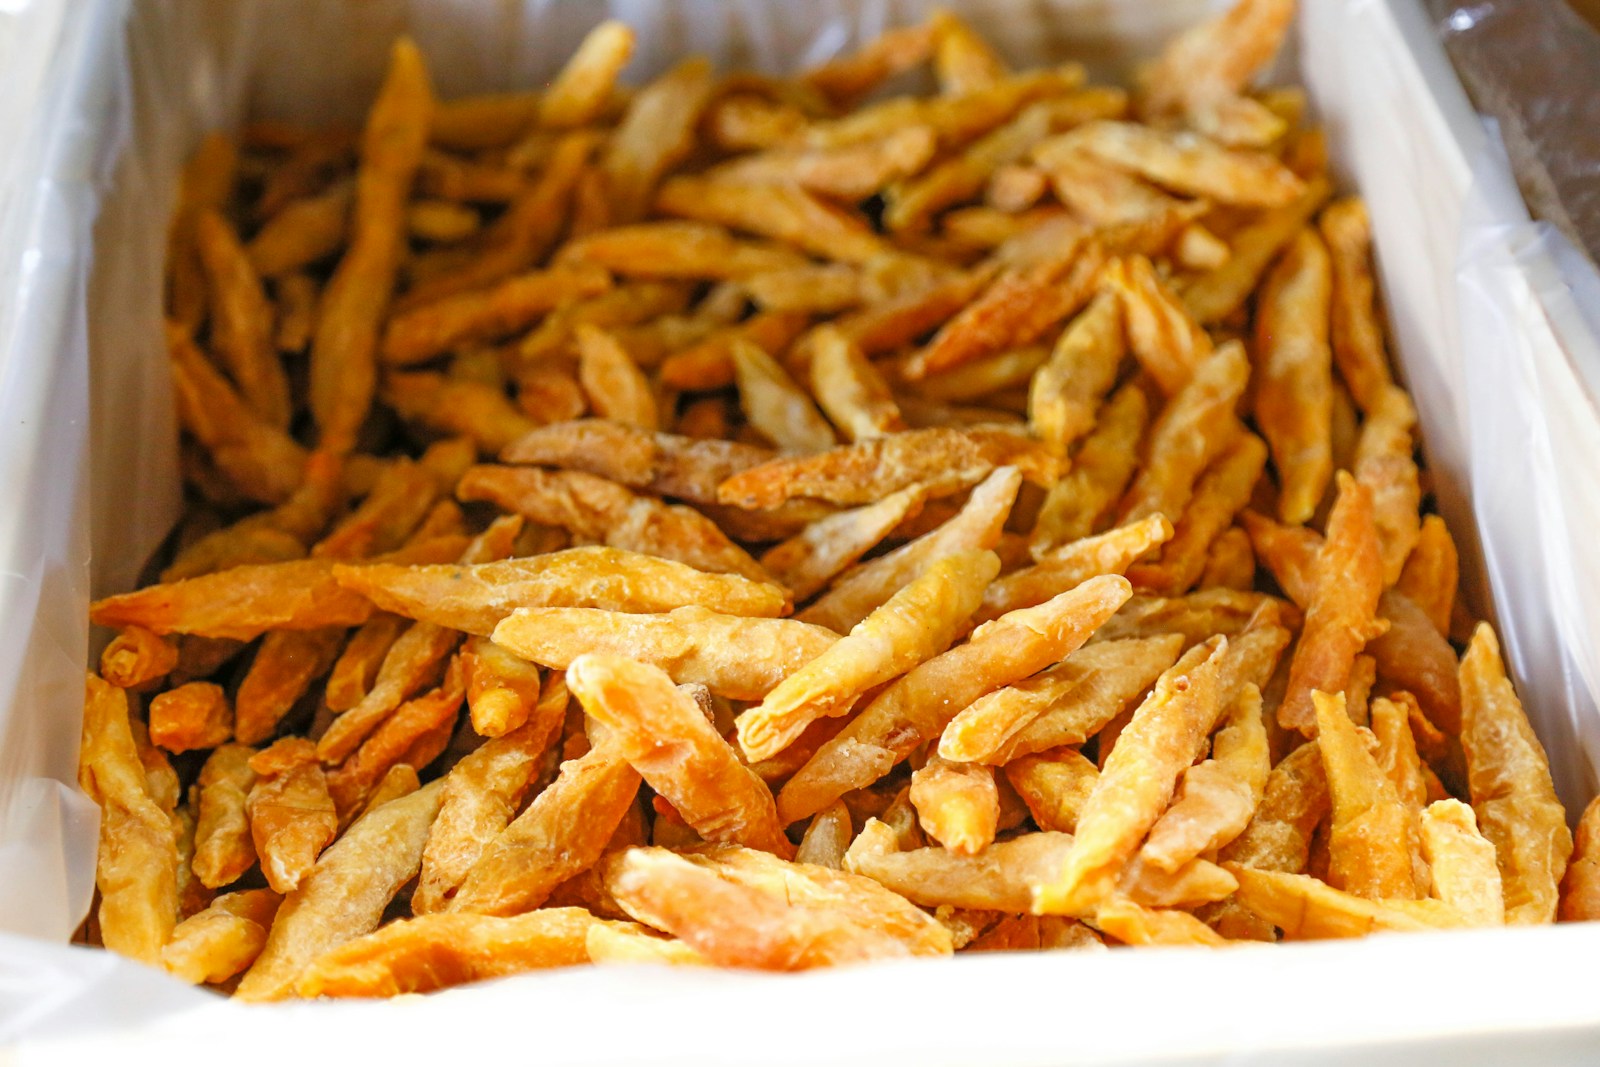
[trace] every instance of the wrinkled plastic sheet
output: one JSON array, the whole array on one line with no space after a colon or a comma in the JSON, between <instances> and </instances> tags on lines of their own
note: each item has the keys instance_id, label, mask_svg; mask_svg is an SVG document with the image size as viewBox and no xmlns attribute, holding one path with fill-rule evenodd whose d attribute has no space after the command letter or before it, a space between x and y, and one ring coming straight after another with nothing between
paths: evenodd
<instances>
[{"instance_id":1,"label":"wrinkled plastic sheet","mask_svg":"<svg viewBox=\"0 0 1600 1067\"><path fill-rule=\"evenodd\" d=\"M1547 0L1429 0L1428 7L1448 52L1479 109L1496 118L1520 185L1537 217L1549 221L1596 262L1600 262L1600 30L1586 22L1566 3Z\"/></svg>"},{"instance_id":2,"label":"wrinkled plastic sheet","mask_svg":"<svg viewBox=\"0 0 1600 1067\"><path fill-rule=\"evenodd\" d=\"M173 419L159 327L163 235L180 165L206 129L236 126L247 113L328 123L360 118L393 34L410 31L429 54L441 94L513 88L545 79L595 21L614 14L641 30L632 77L647 77L690 50L729 64L785 70L833 55L889 25L919 19L932 4L891 0L615 0L611 3L274 0L117 0L82 6L10 0L0 4L0 286L0 511L0 805L0 1042L21 1062L97 1054L137 1060L205 1042L231 1059L267 1059L345 1047L357 1033L367 1054L456 1055L477 1041L560 1062L882 1062L1059 1062L1412 1063L1420 1053L1470 1064L1537 1052L1551 1062L1585 1062L1600 1036L1600 1004L1565 968L1600 951L1600 926L1379 938L1358 942L1229 951L994 956L786 977L644 969L542 973L423 998L371 1004L235 1005L104 952L64 945L89 905L96 812L73 786L89 594L126 588L177 516ZM1341 175L1367 197L1375 225L1381 285L1404 376L1416 395L1439 504L1462 541L1468 600L1494 617L1566 802L1575 809L1594 793L1599 753L1600 557L1588 548L1600 514L1594 368L1598 282L1549 226L1532 223L1413 0L1326 0L1304 6L1294 59L1327 126ZM955 5L1019 63L1078 57L1111 74L1213 5L1205 0L1158 5L1087 0L976 0Z\"/></svg>"}]
</instances>

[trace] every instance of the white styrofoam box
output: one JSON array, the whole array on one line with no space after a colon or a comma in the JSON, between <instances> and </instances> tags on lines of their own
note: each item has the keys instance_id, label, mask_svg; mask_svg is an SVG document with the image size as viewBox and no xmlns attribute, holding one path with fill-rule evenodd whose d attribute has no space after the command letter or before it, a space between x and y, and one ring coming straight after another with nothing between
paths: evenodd
<instances>
[{"instance_id":1,"label":"white styrofoam box","mask_svg":"<svg viewBox=\"0 0 1600 1067\"><path fill-rule=\"evenodd\" d=\"M725 63L791 70L928 11L927 0L623 0L586 4L556 0L104 0L0 0L0 60L27 58L0 68L0 138L11 139L0 200L0 494L15 505L0 516L0 784L0 968L0 1039L20 1063L98 1054L140 1061L209 1042L243 1062L349 1047L416 1060L502 1046L561 1062L884 1062L1049 1064L1073 1062L1410 1063L1425 1055L1466 1063L1539 1055L1549 1062L1586 1062L1600 1037L1600 1005L1566 962L1595 959L1600 926L1378 937L1361 942L1231 949L988 956L790 976L604 969L539 974L400 1002L240 1007L102 952L61 945L88 906L96 815L73 782L88 594L124 588L176 516L172 407L158 324L164 233L179 166L204 131L258 113L326 123L360 117L395 33L420 40L444 95L533 84L551 74L589 26L613 14L640 29L639 78L694 50ZM1405 378L1415 391L1442 506L1465 545L1475 606L1492 612L1569 805L1593 794L1600 739L1595 705L1600 564L1584 538L1600 513L1600 481L1582 467L1600 441L1591 385L1595 335L1547 232L1528 223L1412 0L1306 0L1294 58L1330 131L1340 174L1369 198L1384 296ZM1082 57L1113 72L1217 4L1210 1L972 0L954 5L1019 62Z\"/></svg>"}]
</instances>

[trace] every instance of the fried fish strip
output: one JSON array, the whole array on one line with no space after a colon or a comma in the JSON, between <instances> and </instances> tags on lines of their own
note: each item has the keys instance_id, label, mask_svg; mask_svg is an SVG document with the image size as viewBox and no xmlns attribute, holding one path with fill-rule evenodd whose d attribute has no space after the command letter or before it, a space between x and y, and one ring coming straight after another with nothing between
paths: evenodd
<instances>
[{"instance_id":1,"label":"fried fish strip","mask_svg":"<svg viewBox=\"0 0 1600 1067\"><path fill-rule=\"evenodd\" d=\"M809 599L878 544L893 530L920 512L924 496L922 487L914 485L887 496L878 502L826 516L809 524L797 534L767 550L759 560L764 569L799 602Z\"/></svg>"},{"instance_id":2,"label":"fried fish strip","mask_svg":"<svg viewBox=\"0 0 1600 1067\"><path fill-rule=\"evenodd\" d=\"M1030 912L1032 904L1031 887L1049 881L1059 870L1074 841L1071 834L1049 831L1026 834L992 845L976 855L962 856L939 847L883 852L853 847L846 856L845 870L868 877L923 907L951 906L1015 913Z\"/></svg>"},{"instance_id":3,"label":"fried fish strip","mask_svg":"<svg viewBox=\"0 0 1600 1067\"><path fill-rule=\"evenodd\" d=\"M1054 668L980 698L957 715L941 734L940 753L952 759L968 759L1005 766L1017 758L1063 746L1082 744L1118 715L1176 661L1185 641L1179 633L1117 640L1099 640L1073 653Z\"/></svg>"},{"instance_id":4,"label":"fried fish strip","mask_svg":"<svg viewBox=\"0 0 1600 1067\"><path fill-rule=\"evenodd\" d=\"M435 782L366 814L320 857L316 866L298 887L284 898L261 954L238 985L235 995L245 1000L274 1000L289 995L299 974L314 960L338 946L375 930L394 895L417 873L428 830L438 809L442 784Z\"/></svg>"},{"instance_id":5,"label":"fried fish strip","mask_svg":"<svg viewBox=\"0 0 1600 1067\"><path fill-rule=\"evenodd\" d=\"M1374 306L1374 284L1370 264L1370 224L1365 205L1359 198L1351 197L1334 201L1323 210L1317 224L1329 250L1332 269L1331 338L1333 357L1341 376L1361 410L1370 414L1392 382L1380 324Z\"/></svg>"},{"instance_id":6,"label":"fried fish strip","mask_svg":"<svg viewBox=\"0 0 1600 1067\"><path fill-rule=\"evenodd\" d=\"M1125 313L1129 349L1167 397L1179 393L1200 365L1212 354L1213 345L1209 336L1189 314L1180 300L1162 280L1147 257L1136 256L1114 262L1107 270L1105 279L1108 290L1116 294Z\"/></svg>"},{"instance_id":7,"label":"fried fish strip","mask_svg":"<svg viewBox=\"0 0 1600 1067\"><path fill-rule=\"evenodd\" d=\"M1342 892L1310 876L1258 869L1233 863L1223 864L1240 881L1236 899L1245 908L1281 929L1286 940L1357 937L1380 931L1428 930L1466 925L1459 914L1442 902L1433 900L1375 901Z\"/></svg>"},{"instance_id":8,"label":"fried fish strip","mask_svg":"<svg viewBox=\"0 0 1600 1067\"><path fill-rule=\"evenodd\" d=\"M691 605L663 614L634 614L583 608L532 608L516 610L493 630L494 642L542 666L564 669L585 652L604 652L634 658L665 670L677 683L697 682L732 700L759 700L787 676L818 657L840 638L827 629L793 620L739 618Z\"/></svg>"},{"instance_id":9,"label":"fried fish strip","mask_svg":"<svg viewBox=\"0 0 1600 1067\"><path fill-rule=\"evenodd\" d=\"M1102 294L1071 322L1056 341L1048 362L1032 376L1029 386L1029 421L1032 429L1058 456L1065 456L1076 440L1095 428L1097 408L1113 384L1125 349L1122 304L1114 295Z\"/></svg>"},{"instance_id":10,"label":"fried fish strip","mask_svg":"<svg viewBox=\"0 0 1600 1067\"><path fill-rule=\"evenodd\" d=\"M598 417L550 424L530 432L501 451L500 458L505 463L556 467L592 474L629 487L698 504L717 503L717 486L728 477L774 458L770 450L754 445L715 439L702 440L676 434L652 433L636 427Z\"/></svg>"},{"instance_id":11,"label":"fried fish strip","mask_svg":"<svg viewBox=\"0 0 1600 1067\"><path fill-rule=\"evenodd\" d=\"M485 847L448 906L448 911L510 916L539 907L559 884L591 867L600 858L610 838L634 802L640 782L639 774L618 754L602 745L562 764L560 774L532 803Z\"/></svg>"},{"instance_id":12,"label":"fried fish strip","mask_svg":"<svg viewBox=\"0 0 1600 1067\"><path fill-rule=\"evenodd\" d=\"M89 673L86 680L84 718L78 784L102 810L96 879L101 898L98 917L102 943L117 953L155 965L178 920L178 841L174 823L150 791L130 723L130 709L126 692Z\"/></svg>"},{"instance_id":13,"label":"fried fish strip","mask_svg":"<svg viewBox=\"0 0 1600 1067\"><path fill-rule=\"evenodd\" d=\"M633 53L635 39L634 31L623 22L609 19L588 32L538 102L538 121L541 126L554 129L576 128L586 125L598 118L615 88L616 78Z\"/></svg>"},{"instance_id":14,"label":"fried fish strip","mask_svg":"<svg viewBox=\"0 0 1600 1067\"><path fill-rule=\"evenodd\" d=\"M1574 852L1562 883L1559 917L1562 921L1585 921L1600 918L1600 866L1596 854L1597 834L1600 830L1600 801L1591 801L1584 811L1578 823Z\"/></svg>"},{"instance_id":15,"label":"fried fish strip","mask_svg":"<svg viewBox=\"0 0 1600 1067\"><path fill-rule=\"evenodd\" d=\"M1282 206L1303 192L1303 182L1274 158L1264 153L1233 151L1192 133L1172 133L1129 122L1098 121L1087 124L1068 134L1074 145L1108 162L1140 174L1158 184L1189 195L1206 197L1220 203L1262 207Z\"/></svg>"},{"instance_id":16,"label":"fried fish strip","mask_svg":"<svg viewBox=\"0 0 1600 1067\"><path fill-rule=\"evenodd\" d=\"M179 923L161 953L161 964L170 974L194 984L225 982L252 964L265 944L268 932L281 901L280 895L269 889L251 889L220 895L203 910Z\"/></svg>"},{"instance_id":17,"label":"fried fish strip","mask_svg":"<svg viewBox=\"0 0 1600 1067\"><path fill-rule=\"evenodd\" d=\"M1513 925L1547 923L1555 920L1561 879L1573 848L1573 840L1553 786L1546 757L1505 672L1496 635L1487 622L1478 624L1459 670L1462 699L1461 744L1465 754L1472 805L1483 835L1495 845L1504 891L1506 923Z\"/></svg>"},{"instance_id":18,"label":"fried fish strip","mask_svg":"<svg viewBox=\"0 0 1600 1067\"><path fill-rule=\"evenodd\" d=\"M573 966L589 962L586 937L592 928L605 923L580 908L549 908L511 917L464 914L435 914L400 920L341 945L311 961L295 979L292 993L302 997L386 997L406 993L419 993L546 968Z\"/></svg>"},{"instance_id":19,"label":"fried fish strip","mask_svg":"<svg viewBox=\"0 0 1600 1067\"><path fill-rule=\"evenodd\" d=\"M1276 715L1281 726L1312 734L1316 716L1311 700L1311 691L1343 692L1355 657L1367 640L1382 633L1385 627L1374 618L1382 585L1382 563L1373 520L1370 491L1342 471L1338 477L1338 494L1328 523L1326 539L1317 559L1315 587L1292 663L1286 693Z\"/></svg>"},{"instance_id":20,"label":"fried fish strip","mask_svg":"<svg viewBox=\"0 0 1600 1067\"><path fill-rule=\"evenodd\" d=\"M208 278L212 309L211 344L247 404L262 421L281 429L288 428L291 412L288 378L272 342L272 312L259 278L232 226L216 211L206 207L195 216L195 243Z\"/></svg>"},{"instance_id":21,"label":"fried fish strip","mask_svg":"<svg viewBox=\"0 0 1600 1067\"><path fill-rule=\"evenodd\" d=\"M1328 832L1329 865L1327 880L1332 887L1373 900L1416 899L1422 895L1413 876L1411 849L1420 847L1420 828L1416 813L1401 799L1393 783L1383 773L1348 714L1343 694L1331 696L1316 690L1313 695L1318 727L1318 739L1331 802L1332 816Z\"/></svg>"},{"instance_id":22,"label":"fried fish strip","mask_svg":"<svg viewBox=\"0 0 1600 1067\"><path fill-rule=\"evenodd\" d=\"M716 964L772 970L797 970L869 959L948 955L950 950L949 934L931 918L869 880L842 872L773 860L752 871L717 861L729 851L679 857L660 848L631 848L608 860L604 873L605 886L632 917L675 935Z\"/></svg>"},{"instance_id":23,"label":"fried fish strip","mask_svg":"<svg viewBox=\"0 0 1600 1067\"><path fill-rule=\"evenodd\" d=\"M490 288L460 293L406 310L390 318L382 339L381 358L385 364L402 366L424 362L466 343L495 340L529 327L543 315L562 304L598 294L611 285L609 273L593 265L581 264L521 274L504 280Z\"/></svg>"},{"instance_id":24,"label":"fried fish strip","mask_svg":"<svg viewBox=\"0 0 1600 1067\"><path fill-rule=\"evenodd\" d=\"M609 202L608 218L614 223L630 223L645 215L661 177L691 151L695 142L695 128L714 88L710 65L703 59L684 60L637 93L610 139L601 161Z\"/></svg>"},{"instance_id":25,"label":"fried fish strip","mask_svg":"<svg viewBox=\"0 0 1600 1067\"><path fill-rule=\"evenodd\" d=\"M788 598L779 587L730 574L707 573L683 563L613 548L586 546L541 555L474 565L447 564L426 566L372 565L334 568L334 577L345 587L386 611L485 637L505 618L520 607L576 607L642 613L663 612L690 605L726 614L753 617L776 617L787 611Z\"/></svg>"},{"instance_id":26,"label":"fried fish strip","mask_svg":"<svg viewBox=\"0 0 1600 1067\"><path fill-rule=\"evenodd\" d=\"M1102 528L1102 521L1122 494L1137 466L1140 441L1144 436L1149 413L1149 400L1138 384L1131 382L1114 392L1098 411L1095 429L1082 441L1072 459L1071 469L1049 489L1030 539L1032 551L1038 556L1060 545L1080 539Z\"/></svg>"},{"instance_id":27,"label":"fried fish strip","mask_svg":"<svg viewBox=\"0 0 1600 1067\"><path fill-rule=\"evenodd\" d=\"M1212 758L1186 769L1175 802L1157 821L1140 851L1140 859L1159 869L1172 873L1189 860L1227 845L1247 827L1260 804L1271 768L1268 744L1259 690L1248 683L1229 711L1226 725L1216 733L1212 746Z\"/></svg>"},{"instance_id":28,"label":"fried fish strip","mask_svg":"<svg viewBox=\"0 0 1600 1067\"><path fill-rule=\"evenodd\" d=\"M181 425L198 442L235 491L256 502L278 505L289 498L300 483L307 460L306 451L282 428L256 414L235 389L203 355L188 334L170 321L167 325L168 350L174 381L176 406Z\"/></svg>"},{"instance_id":29,"label":"fried fish strip","mask_svg":"<svg viewBox=\"0 0 1600 1067\"><path fill-rule=\"evenodd\" d=\"M739 744L748 760L755 762L772 757L788 746L817 717L843 715L862 693L905 672L945 650L954 641L981 600L983 590L999 572L999 559L988 551L969 551L947 556L902 589L818 657L778 683L762 703L743 712L736 720Z\"/></svg>"},{"instance_id":30,"label":"fried fish strip","mask_svg":"<svg viewBox=\"0 0 1600 1067\"><path fill-rule=\"evenodd\" d=\"M91 605L91 620L99 625L118 627L137 623L159 634L178 633L249 640L268 630L308 630L331 626L356 626L368 620L373 605L361 595L343 587L334 579L335 561L326 559L310 559L271 564L250 565L106 598ZM440 554L429 549L411 555Z\"/></svg>"},{"instance_id":31,"label":"fried fish strip","mask_svg":"<svg viewBox=\"0 0 1600 1067\"><path fill-rule=\"evenodd\" d=\"M797 616L800 620L824 626L841 634L848 631L942 558L955 552L993 549L998 544L1022 480L1016 469L1002 466L975 488L959 512L934 530L882 556L852 568L837 578L826 592Z\"/></svg>"},{"instance_id":32,"label":"fried fish strip","mask_svg":"<svg viewBox=\"0 0 1600 1067\"><path fill-rule=\"evenodd\" d=\"M262 874L276 891L285 894L298 887L312 870L320 853L337 835L339 823L325 774L316 757L315 745L307 738L286 737L250 757L249 768L256 777L249 790L245 808L254 854L260 857Z\"/></svg>"},{"instance_id":33,"label":"fried fish strip","mask_svg":"<svg viewBox=\"0 0 1600 1067\"><path fill-rule=\"evenodd\" d=\"M1171 799L1180 773L1194 762L1222 707L1221 678L1228 641L1219 636L1190 650L1158 680L1152 693L1139 707L1102 764L1100 777L1079 818L1074 846L1056 876L1039 885L1032 910L1045 914L1073 914L1092 911L1094 906L1111 895L1124 868Z\"/></svg>"},{"instance_id":34,"label":"fried fish strip","mask_svg":"<svg viewBox=\"0 0 1600 1067\"><path fill-rule=\"evenodd\" d=\"M927 834L954 854L968 856L977 854L993 843L999 818L999 801L993 770L981 764L949 762L935 755L913 774L909 797L918 814L919 823Z\"/></svg>"},{"instance_id":35,"label":"fried fish strip","mask_svg":"<svg viewBox=\"0 0 1600 1067\"><path fill-rule=\"evenodd\" d=\"M1505 922L1504 902L1494 846L1478 830L1472 807L1452 798L1436 801L1423 810L1421 817L1421 845L1432 876L1432 895L1461 915L1468 925L1497 926Z\"/></svg>"},{"instance_id":36,"label":"fried fish strip","mask_svg":"<svg viewBox=\"0 0 1600 1067\"><path fill-rule=\"evenodd\" d=\"M707 570L735 573L760 582L767 577L758 564L714 523L694 509L638 495L618 484L576 471L548 471L485 465L469 469L457 485L457 496L464 501L491 501L505 510L519 512L532 521L565 528L582 537L603 541L612 547L673 559Z\"/></svg>"},{"instance_id":37,"label":"fried fish strip","mask_svg":"<svg viewBox=\"0 0 1600 1067\"><path fill-rule=\"evenodd\" d=\"M871 783L909 755L914 748L940 733L954 714L977 697L1028 676L1070 654L1127 600L1132 588L1119 575L1094 578L1040 606L1015 611L976 629L969 641L919 665L880 694L842 732L827 742L787 783L778 796L779 813L786 824L816 813L850 790Z\"/></svg>"},{"instance_id":38,"label":"fried fish strip","mask_svg":"<svg viewBox=\"0 0 1600 1067\"><path fill-rule=\"evenodd\" d=\"M1251 373L1242 344L1225 344L1199 362L1193 373L1174 394L1151 425L1142 465L1121 506L1121 517L1124 522L1160 513L1175 521L1182 514L1192 494L1196 479L1236 436L1236 423L1231 417Z\"/></svg>"},{"instance_id":39,"label":"fried fish strip","mask_svg":"<svg viewBox=\"0 0 1600 1067\"><path fill-rule=\"evenodd\" d=\"M443 910L490 843L510 822L522 798L541 770L542 759L556 741L565 718L568 694L560 677L551 674L528 721L513 731L489 740L459 761L444 778L439 814L432 825L423 854L418 885L412 897L412 911L419 915Z\"/></svg>"},{"instance_id":40,"label":"fried fish strip","mask_svg":"<svg viewBox=\"0 0 1600 1067\"><path fill-rule=\"evenodd\" d=\"M199 881L208 888L218 888L233 883L253 866L257 858L247 814L247 799L257 777L248 764L255 750L241 744L225 744L213 751L202 766L197 781L199 792L198 814L192 868Z\"/></svg>"},{"instance_id":41,"label":"fried fish strip","mask_svg":"<svg viewBox=\"0 0 1600 1067\"><path fill-rule=\"evenodd\" d=\"M1101 534L1083 538L1054 549L1037 564L1012 571L996 581L985 591L982 605L975 617L980 623L996 618L1007 612L1038 604L1097 575L1121 573L1142 556L1166 542L1173 534L1172 526L1162 514L1153 514Z\"/></svg>"},{"instance_id":42,"label":"fried fish strip","mask_svg":"<svg viewBox=\"0 0 1600 1067\"><path fill-rule=\"evenodd\" d=\"M905 430L905 424L891 391L880 373L849 338L833 326L822 326L809 335L811 389L823 411L849 442L857 442Z\"/></svg>"},{"instance_id":43,"label":"fried fish strip","mask_svg":"<svg viewBox=\"0 0 1600 1067\"><path fill-rule=\"evenodd\" d=\"M310 404L324 448L342 454L354 449L357 431L368 413L375 385L379 330L405 247L404 206L425 149L433 102L432 89L421 52L408 40L401 40L393 47L388 74L368 118L363 137L350 242L323 295L311 352Z\"/></svg>"},{"instance_id":44,"label":"fried fish strip","mask_svg":"<svg viewBox=\"0 0 1600 1067\"><path fill-rule=\"evenodd\" d=\"M693 699L674 686L672 680L660 669L613 655L592 652L575 658L567 672L567 683L587 713L607 727L607 744L624 757L654 790L706 841L736 843L792 859L793 848L780 825L771 792L706 718Z\"/></svg>"},{"instance_id":45,"label":"fried fish strip","mask_svg":"<svg viewBox=\"0 0 1600 1067\"><path fill-rule=\"evenodd\" d=\"M772 508L793 497L811 497L849 505L869 504L912 484L921 484L930 496L945 495L979 482L1001 466L1016 466L1028 480L1046 486L1062 473L1062 463L1037 442L1014 432L996 429L974 428L965 430L945 429L912 430L878 437L806 457L776 459L730 477L718 490L721 502L752 508Z\"/></svg>"},{"instance_id":46,"label":"fried fish strip","mask_svg":"<svg viewBox=\"0 0 1600 1067\"><path fill-rule=\"evenodd\" d=\"M1332 470L1331 437L1332 382L1328 331L1331 270L1326 247L1313 231L1305 228L1291 242L1264 284L1258 305L1255 352L1259 370L1254 413L1269 444L1280 483L1279 517L1290 525L1309 522L1325 491Z\"/></svg>"}]
</instances>

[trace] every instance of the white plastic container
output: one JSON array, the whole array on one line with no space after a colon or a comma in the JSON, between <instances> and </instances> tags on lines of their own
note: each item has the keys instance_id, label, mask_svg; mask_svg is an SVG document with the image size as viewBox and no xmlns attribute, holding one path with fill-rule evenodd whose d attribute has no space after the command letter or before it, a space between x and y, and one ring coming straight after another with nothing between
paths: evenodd
<instances>
[{"instance_id":1,"label":"white plastic container","mask_svg":"<svg viewBox=\"0 0 1600 1067\"><path fill-rule=\"evenodd\" d=\"M73 782L89 594L124 589L177 514L173 419L159 327L161 260L178 168L203 131L255 114L324 122L356 120L366 108L391 36L410 31L427 51L441 95L533 85L555 69L591 24L615 15L641 31L635 78L695 50L724 63L782 70L816 61L931 7L921 0L618 0L592 3L528 0L107 0L97 3L0 0L0 294L0 532L0 931L0 1042L18 1062L59 1062L65 1055L258 1062L350 1049L422 1063L481 1047L554 1062L810 1063L1329 1062L1593 1062L1600 1058L1600 1007L1586 973L1600 952L1600 926L1375 937L1361 942L1189 951L993 955L785 977L687 971L591 969L541 974L392 1003L235 1006L107 953L62 945L84 913L92 884L96 814ZM1405 378L1415 392L1440 503L1463 545L1470 600L1494 617L1566 802L1575 809L1594 793L1600 760L1600 554L1590 542L1600 519L1600 420L1594 401L1600 351L1573 287L1583 284L1548 229L1530 224L1413 0L1305 0L1293 59L1330 131L1338 171L1371 205L1384 296ZM1216 4L1200 0L973 0L952 4L1020 64L1083 57L1100 71L1119 70Z\"/></svg>"}]
</instances>

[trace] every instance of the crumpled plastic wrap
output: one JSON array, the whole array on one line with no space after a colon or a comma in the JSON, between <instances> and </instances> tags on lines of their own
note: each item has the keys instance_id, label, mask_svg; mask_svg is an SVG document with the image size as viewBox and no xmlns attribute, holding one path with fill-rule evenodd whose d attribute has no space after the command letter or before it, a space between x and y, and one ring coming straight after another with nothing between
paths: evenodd
<instances>
[{"instance_id":1,"label":"crumpled plastic wrap","mask_svg":"<svg viewBox=\"0 0 1600 1067\"><path fill-rule=\"evenodd\" d=\"M1496 118L1522 191L1537 217L1551 222L1595 261L1600 263L1600 30L1584 21L1570 6L1558 0L1428 0L1428 6L1449 54L1479 109Z\"/></svg>"},{"instance_id":2,"label":"crumpled plastic wrap","mask_svg":"<svg viewBox=\"0 0 1600 1067\"><path fill-rule=\"evenodd\" d=\"M1365 942L1235 950L993 956L785 977L642 968L542 973L423 998L368 1004L235 1005L104 952L63 945L90 901L97 815L73 784L89 593L125 588L176 517L173 421L159 326L161 259L179 165L204 131L256 114L323 122L358 119L375 86L389 38L404 30L420 40L444 95L534 84L552 73L588 27L613 15L640 28L636 79L693 50L727 63L785 70L821 59L932 7L927 0L620 0L583 4L553 0L109 0L75 9L49 0L0 2L0 415L0 685L0 1041L21 1063L74 1057L280 1059L352 1047L420 1063L480 1044L559 1062L868 1063L1323 1062L1355 1056L1414 1063L1417 1040L1456 1063L1496 1062L1511 1054L1580 1062L1600 1040L1600 1004L1566 968L1600 952L1600 926L1377 938ZM1574 293L1600 279L1564 274L1580 256L1527 216L1414 0L1305 0L1293 59L1326 123L1341 175L1369 199L1383 291L1404 375L1416 396L1439 503L1462 541L1468 598L1493 615L1569 806L1592 796L1600 757L1600 625L1599 482L1595 328ZM953 5L1019 63L1085 56L1099 72L1118 71L1217 1L971 0Z\"/></svg>"}]
</instances>

